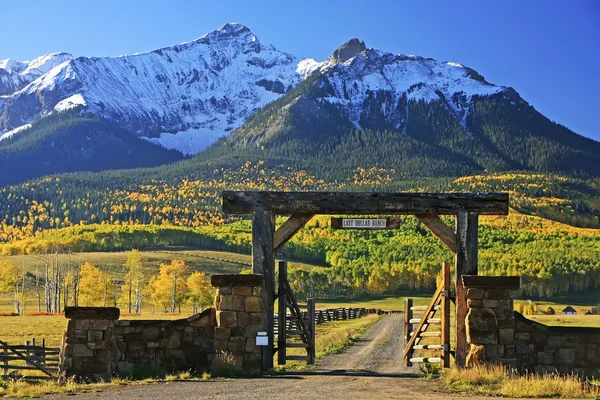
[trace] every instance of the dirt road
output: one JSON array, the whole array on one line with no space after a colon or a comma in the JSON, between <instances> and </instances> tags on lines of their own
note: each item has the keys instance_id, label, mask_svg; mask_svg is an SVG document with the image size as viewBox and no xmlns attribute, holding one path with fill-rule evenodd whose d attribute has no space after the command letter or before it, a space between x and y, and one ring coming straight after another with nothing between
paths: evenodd
<instances>
[{"instance_id":1,"label":"dirt road","mask_svg":"<svg viewBox=\"0 0 600 400\"><path fill-rule=\"evenodd\" d=\"M403 315L397 314L383 319L374 326L354 345L342 353L324 358L313 373L308 373L251 379L172 382L136 386L130 385L107 390L103 392L78 395L77 399L191 399L241 399L248 400L281 399L300 399L305 400L316 399L337 400L366 399L410 399L445 400L458 397L445 393L437 381L426 381L419 379L416 368L404 368L401 364L403 345Z\"/></svg>"}]
</instances>

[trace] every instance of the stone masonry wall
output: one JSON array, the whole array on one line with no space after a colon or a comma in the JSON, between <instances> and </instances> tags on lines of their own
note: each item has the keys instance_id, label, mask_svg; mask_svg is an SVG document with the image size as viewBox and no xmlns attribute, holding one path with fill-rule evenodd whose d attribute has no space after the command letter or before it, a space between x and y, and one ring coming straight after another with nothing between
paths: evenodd
<instances>
[{"instance_id":1,"label":"stone masonry wall","mask_svg":"<svg viewBox=\"0 0 600 400\"><path fill-rule=\"evenodd\" d=\"M221 357L247 373L260 372L260 349L256 344L257 332L266 330L262 304L263 281L260 275L212 275L212 285L218 288L215 300L215 307L188 318L176 320L119 320L119 309L112 307L66 307L65 316L69 321L61 353L61 370L64 375L93 380L108 380L113 375L128 374L135 365L150 362L157 363L167 370L186 370L203 371L211 368L224 352L227 357Z\"/></svg>"},{"instance_id":2,"label":"stone masonry wall","mask_svg":"<svg viewBox=\"0 0 600 400\"><path fill-rule=\"evenodd\" d=\"M114 321L114 336L118 350L116 365L113 369L116 373L126 374L137 364L148 362L158 363L167 370L190 370L200 372L208 369L212 360L213 352L213 342L215 322L215 310L212 308L188 318L173 320L122 320Z\"/></svg>"},{"instance_id":3,"label":"stone masonry wall","mask_svg":"<svg viewBox=\"0 0 600 400\"><path fill-rule=\"evenodd\" d=\"M467 303L469 310L466 318L467 340L470 349L467 359L467 368L482 363L499 363L523 372L575 374L588 377L600 377L600 328L574 327L556 327L548 326L529 320L519 313L514 311L511 291L518 287L502 287L507 280L503 277L469 277L468 282L464 280L467 291Z\"/></svg>"},{"instance_id":4,"label":"stone masonry wall","mask_svg":"<svg viewBox=\"0 0 600 400\"><path fill-rule=\"evenodd\" d=\"M260 350L255 341L258 332L266 330L262 302L263 280L261 275L212 275L211 283L217 290L215 303L217 324L214 335L214 343L215 357L219 358L219 353L227 352L233 360L236 367L250 373L259 372L261 367Z\"/></svg>"},{"instance_id":5,"label":"stone masonry wall","mask_svg":"<svg viewBox=\"0 0 600 400\"><path fill-rule=\"evenodd\" d=\"M113 333L114 322L119 316L119 308L88 307L66 307L65 315L69 320L67 330L63 340L60 371L67 376L76 376L93 380L110 380L118 355L118 351Z\"/></svg>"}]
</instances>

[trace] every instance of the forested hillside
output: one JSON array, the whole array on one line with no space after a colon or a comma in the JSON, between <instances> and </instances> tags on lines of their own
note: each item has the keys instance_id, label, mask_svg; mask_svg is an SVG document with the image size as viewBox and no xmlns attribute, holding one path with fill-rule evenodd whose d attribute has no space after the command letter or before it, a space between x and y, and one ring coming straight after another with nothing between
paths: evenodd
<instances>
[{"instance_id":1,"label":"forested hillside","mask_svg":"<svg viewBox=\"0 0 600 400\"><path fill-rule=\"evenodd\" d=\"M299 295L323 297L355 296L392 293L398 290L432 290L435 286L442 261L452 262L454 256L422 225L412 216L401 217L400 229L374 232L330 230L328 217L316 217L287 244L277 256L324 266L307 269L291 268L290 277ZM482 217L480 231L480 273L487 275L520 275L523 280L523 295L542 297L600 289L600 230L576 228L539 218L514 213L508 217ZM234 223L193 228L150 225L100 225L78 226L45 232L35 237L14 242L1 246L2 255L54 252L58 248L60 252L98 251L119 251L134 248L146 249L177 245L245 253L250 253L251 230L250 221L239 221ZM453 224L449 217L445 222Z\"/></svg>"},{"instance_id":2,"label":"forested hillside","mask_svg":"<svg viewBox=\"0 0 600 400\"><path fill-rule=\"evenodd\" d=\"M100 171L108 169L148 167L174 162L183 159L182 153L161 148L139 138L117 125L90 115L81 115L77 110L55 114L35 123L29 128L0 141L0 185L15 183L45 175L76 171Z\"/></svg>"}]
</instances>

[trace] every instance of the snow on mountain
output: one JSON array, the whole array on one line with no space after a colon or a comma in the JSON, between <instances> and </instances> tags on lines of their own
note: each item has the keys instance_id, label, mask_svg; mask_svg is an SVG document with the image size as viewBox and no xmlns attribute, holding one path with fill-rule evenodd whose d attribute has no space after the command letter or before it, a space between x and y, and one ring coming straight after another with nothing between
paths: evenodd
<instances>
[{"instance_id":1,"label":"snow on mountain","mask_svg":"<svg viewBox=\"0 0 600 400\"><path fill-rule=\"evenodd\" d=\"M18 90L62 63L73 59L73 56L67 53L53 53L36 58L32 61L27 61L23 62L11 59L0 60L0 95L11 93Z\"/></svg>"},{"instance_id":2,"label":"snow on mountain","mask_svg":"<svg viewBox=\"0 0 600 400\"><path fill-rule=\"evenodd\" d=\"M21 63L10 60L0 61L0 95L0 128L0 132L7 133L54 112L80 106L99 116L119 123L125 128L154 143L189 154L197 153L216 140L240 126L254 111L279 97L316 71L323 73L330 82L330 92L324 100L345 109L350 120L359 128L364 100L375 91L387 91L393 95L389 107L393 108L404 93L410 98L437 101L443 96L461 119L467 115L470 98L475 95L491 95L505 89L487 83L475 72L459 64L442 62L413 56L397 55L367 48L362 41L354 39L341 46L324 62L298 58L261 42L247 27L234 23L228 24L193 41L145 53L116 57L73 57L64 53L43 56L29 63ZM15 85L15 75L23 80Z\"/></svg>"}]
</instances>

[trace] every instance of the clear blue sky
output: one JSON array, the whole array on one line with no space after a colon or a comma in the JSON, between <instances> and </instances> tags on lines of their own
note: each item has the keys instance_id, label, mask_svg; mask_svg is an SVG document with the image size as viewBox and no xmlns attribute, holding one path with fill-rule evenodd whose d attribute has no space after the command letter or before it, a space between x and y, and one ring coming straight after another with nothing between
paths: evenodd
<instances>
[{"instance_id":1,"label":"clear blue sky","mask_svg":"<svg viewBox=\"0 0 600 400\"><path fill-rule=\"evenodd\" d=\"M0 0L0 58L30 59L49 52L63 51L86 56L111 56L146 51L194 39L228 22L238 22L247 26L264 42L296 55L323 60L339 45L353 37L364 40L367 46L396 53L413 54L461 63L475 69L492 83L513 87L543 114L581 134L600 141L600 0L537 0L419 1L385 0L255 1L213 0L209 1L95 0L14 1Z\"/></svg>"}]
</instances>

